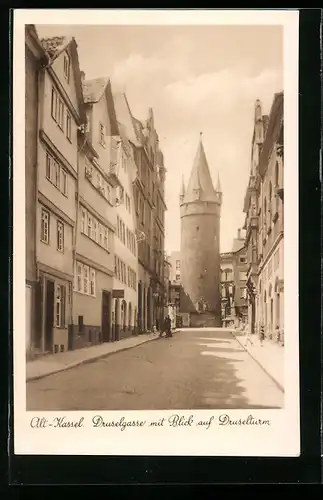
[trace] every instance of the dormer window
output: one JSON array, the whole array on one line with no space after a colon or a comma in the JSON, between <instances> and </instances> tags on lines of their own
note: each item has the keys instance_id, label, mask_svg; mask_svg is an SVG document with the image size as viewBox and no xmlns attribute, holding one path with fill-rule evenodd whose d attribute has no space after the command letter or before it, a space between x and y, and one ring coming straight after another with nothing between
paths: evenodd
<instances>
[{"instance_id":1,"label":"dormer window","mask_svg":"<svg viewBox=\"0 0 323 500\"><path fill-rule=\"evenodd\" d=\"M70 80L70 58L68 53L66 51L64 54L64 76L67 82L68 84Z\"/></svg>"}]
</instances>

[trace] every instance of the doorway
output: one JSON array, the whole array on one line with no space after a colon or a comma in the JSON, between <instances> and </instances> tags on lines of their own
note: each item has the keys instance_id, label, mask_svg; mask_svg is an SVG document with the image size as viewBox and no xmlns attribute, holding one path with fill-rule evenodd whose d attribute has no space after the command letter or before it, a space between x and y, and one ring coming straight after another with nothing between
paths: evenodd
<instances>
[{"instance_id":1,"label":"doorway","mask_svg":"<svg viewBox=\"0 0 323 500\"><path fill-rule=\"evenodd\" d=\"M107 342L111 341L111 331L110 314L111 310L110 306L111 302L111 296L110 292L103 291L102 294L102 342Z\"/></svg>"},{"instance_id":2,"label":"doorway","mask_svg":"<svg viewBox=\"0 0 323 500\"><path fill-rule=\"evenodd\" d=\"M45 351L53 352L53 332L54 310L54 291L55 285L53 281L47 279L46 282L45 310Z\"/></svg>"}]
</instances>

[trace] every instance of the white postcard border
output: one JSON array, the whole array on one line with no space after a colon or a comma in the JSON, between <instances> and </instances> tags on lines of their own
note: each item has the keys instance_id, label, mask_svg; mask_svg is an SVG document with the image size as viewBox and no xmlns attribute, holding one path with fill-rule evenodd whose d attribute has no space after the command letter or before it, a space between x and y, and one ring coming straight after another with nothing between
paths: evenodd
<instances>
[{"instance_id":1,"label":"white postcard border","mask_svg":"<svg viewBox=\"0 0 323 500\"><path fill-rule=\"evenodd\" d=\"M13 266L14 408L14 448L16 454L63 455L180 455L205 456L298 456L300 452L299 389L298 290L298 11L262 10L255 11L157 10L22 10L14 11L14 34L13 59L14 65L13 88L13 194L14 198L13 217ZM123 416L128 420L137 419L149 421L163 416L166 420L175 411L96 412L26 412L25 305L25 131L24 53L24 24L56 24L173 24L223 24L272 25L279 24L284 26L284 88L285 178L284 182L285 196L284 266L285 274L285 407L280 410L204 410L175 412L187 417L193 414L196 420L206 420L213 415L216 421L220 414L229 414L231 419L244 419L249 415L272 422L270 426L221 426L214 424L209 429L194 427L126 428L123 432L120 428L98 429L91 426L91 418L98 413L108 420L116 420ZM62 416L67 414L69 419L84 417L84 427L80 429L34 429L29 425L33 416Z\"/></svg>"}]
</instances>

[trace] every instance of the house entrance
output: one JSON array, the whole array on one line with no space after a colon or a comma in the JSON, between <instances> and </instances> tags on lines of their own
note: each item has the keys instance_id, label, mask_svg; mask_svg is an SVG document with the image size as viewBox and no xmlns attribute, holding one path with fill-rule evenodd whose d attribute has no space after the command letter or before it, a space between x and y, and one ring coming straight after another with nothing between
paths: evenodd
<instances>
[{"instance_id":1,"label":"house entrance","mask_svg":"<svg viewBox=\"0 0 323 500\"><path fill-rule=\"evenodd\" d=\"M111 341L111 325L110 321L111 303L111 296L110 292L103 291L102 294L102 340L103 342L107 342Z\"/></svg>"}]
</instances>

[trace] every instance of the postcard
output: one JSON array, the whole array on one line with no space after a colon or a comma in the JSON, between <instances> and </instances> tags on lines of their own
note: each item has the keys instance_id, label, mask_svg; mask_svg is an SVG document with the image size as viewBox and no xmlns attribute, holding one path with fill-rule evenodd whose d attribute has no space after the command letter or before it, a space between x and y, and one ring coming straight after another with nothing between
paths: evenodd
<instances>
[{"instance_id":1,"label":"postcard","mask_svg":"<svg viewBox=\"0 0 323 500\"><path fill-rule=\"evenodd\" d=\"M119 10L19 9L14 12L13 134L14 258L13 314L14 406L14 453L22 455L106 455L295 457L300 455L298 284L298 11L288 10Z\"/></svg>"}]
</instances>

